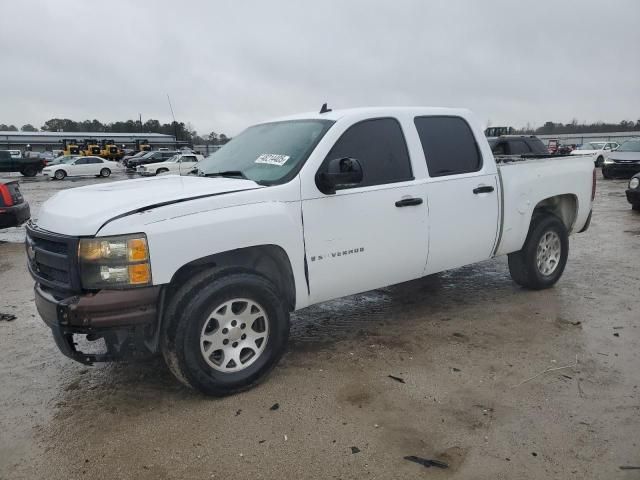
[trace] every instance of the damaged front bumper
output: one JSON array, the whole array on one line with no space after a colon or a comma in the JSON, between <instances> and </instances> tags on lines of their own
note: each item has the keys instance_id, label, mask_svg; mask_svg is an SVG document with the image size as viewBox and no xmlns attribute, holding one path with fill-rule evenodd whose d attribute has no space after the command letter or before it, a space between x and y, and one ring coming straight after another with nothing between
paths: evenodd
<instances>
[{"instance_id":1,"label":"damaged front bumper","mask_svg":"<svg viewBox=\"0 0 640 480\"><path fill-rule=\"evenodd\" d=\"M157 350L162 287L158 286L125 290L102 290L96 293L88 293L61 297L37 284L35 284L35 301L37 309L44 322L51 328L55 341L62 353L76 361L86 364L148 356ZM106 351L98 353L81 351L74 336L85 335L87 340L92 341L104 339Z\"/></svg>"}]
</instances>

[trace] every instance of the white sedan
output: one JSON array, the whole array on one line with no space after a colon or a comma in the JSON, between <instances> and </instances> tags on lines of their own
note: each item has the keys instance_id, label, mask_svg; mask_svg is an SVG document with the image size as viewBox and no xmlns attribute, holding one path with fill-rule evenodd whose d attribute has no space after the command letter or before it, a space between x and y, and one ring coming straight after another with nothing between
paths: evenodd
<instances>
[{"instance_id":1,"label":"white sedan","mask_svg":"<svg viewBox=\"0 0 640 480\"><path fill-rule=\"evenodd\" d=\"M123 169L117 162L109 161L97 156L81 156L79 157L72 157L58 164L47 166L41 171L44 175L57 180L61 180L68 176L90 176L109 177L113 171L122 171Z\"/></svg>"},{"instance_id":2,"label":"white sedan","mask_svg":"<svg viewBox=\"0 0 640 480\"><path fill-rule=\"evenodd\" d=\"M179 154L172 157L168 160L164 162L153 163L144 165L138 167L137 172L138 173L145 176L162 174L165 173L170 173L182 175L186 175L195 168L198 162L204 159L204 155L188 153L190 154Z\"/></svg>"},{"instance_id":3,"label":"white sedan","mask_svg":"<svg viewBox=\"0 0 640 480\"><path fill-rule=\"evenodd\" d=\"M604 162L606 154L619 147L619 144L615 142L590 142L582 145L570 153L572 155L590 155L594 156L594 161L596 166L601 166Z\"/></svg>"}]
</instances>

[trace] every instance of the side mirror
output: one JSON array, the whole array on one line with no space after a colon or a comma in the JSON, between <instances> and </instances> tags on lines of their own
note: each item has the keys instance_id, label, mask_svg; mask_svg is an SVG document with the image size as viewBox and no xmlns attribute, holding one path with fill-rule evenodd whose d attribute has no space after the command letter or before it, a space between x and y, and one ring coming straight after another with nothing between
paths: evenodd
<instances>
[{"instance_id":1,"label":"side mirror","mask_svg":"<svg viewBox=\"0 0 640 480\"><path fill-rule=\"evenodd\" d=\"M336 190L355 186L361 183L363 179L363 173L361 164L356 158L337 158L326 161L316 175L316 184L319 190L325 194L335 194Z\"/></svg>"}]
</instances>

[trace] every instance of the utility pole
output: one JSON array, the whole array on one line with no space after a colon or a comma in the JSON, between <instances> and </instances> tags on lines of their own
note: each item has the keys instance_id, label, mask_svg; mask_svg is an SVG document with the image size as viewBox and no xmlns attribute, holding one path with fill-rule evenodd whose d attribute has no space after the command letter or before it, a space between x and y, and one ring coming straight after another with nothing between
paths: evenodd
<instances>
[{"instance_id":1,"label":"utility pole","mask_svg":"<svg viewBox=\"0 0 640 480\"><path fill-rule=\"evenodd\" d=\"M178 138L177 129L177 122L176 122L172 106L169 95L167 93L168 104L169 102L170 110L172 115L174 130L174 136L176 144L176 149L177 147Z\"/></svg>"}]
</instances>

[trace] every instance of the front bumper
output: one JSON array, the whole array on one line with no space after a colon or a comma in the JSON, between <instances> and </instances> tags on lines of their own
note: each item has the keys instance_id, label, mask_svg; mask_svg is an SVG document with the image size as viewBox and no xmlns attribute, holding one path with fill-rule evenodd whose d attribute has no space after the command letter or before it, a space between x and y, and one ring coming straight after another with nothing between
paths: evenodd
<instances>
[{"instance_id":1,"label":"front bumper","mask_svg":"<svg viewBox=\"0 0 640 480\"><path fill-rule=\"evenodd\" d=\"M17 205L6 207L0 207L0 228L5 228L19 226L26 222L30 217L30 208L28 202L24 202Z\"/></svg>"},{"instance_id":2,"label":"front bumper","mask_svg":"<svg viewBox=\"0 0 640 480\"><path fill-rule=\"evenodd\" d=\"M603 172L605 172L612 176L625 176L629 177L635 174L640 172L640 162L634 162L622 163L618 162L616 163L606 163L602 165Z\"/></svg>"},{"instance_id":3,"label":"front bumper","mask_svg":"<svg viewBox=\"0 0 640 480\"><path fill-rule=\"evenodd\" d=\"M639 188L633 189L627 189L625 193L626 193L626 196L629 203L635 205L640 205L640 186Z\"/></svg>"},{"instance_id":4,"label":"front bumper","mask_svg":"<svg viewBox=\"0 0 640 480\"><path fill-rule=\"evenodd\" d=\"M135 357L146 356L154 352L155 346L148 341L157 333L161 286L126 290L102 290L94 294L82 294L60 297L36 284L35 289L35 301L37 309L44 322L51 328L55 340L62 353L75 360L87 364L104 361L112 361ZM88 353L80 350L74 339L74 335L85 335L91 340L103 338L106 346L106 353Z\"/></svg>"}]
</instances>

